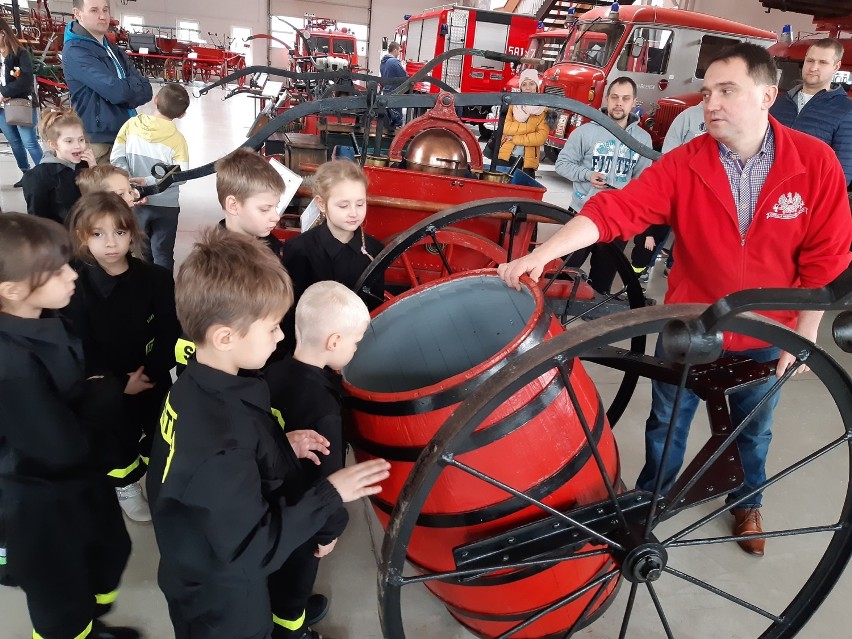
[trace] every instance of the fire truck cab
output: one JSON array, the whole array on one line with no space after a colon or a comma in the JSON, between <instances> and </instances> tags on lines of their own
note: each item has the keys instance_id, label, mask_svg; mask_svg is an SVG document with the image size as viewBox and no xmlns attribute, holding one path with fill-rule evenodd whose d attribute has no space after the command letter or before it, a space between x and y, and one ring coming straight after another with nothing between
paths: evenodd
<instances>
[{"instance_id":1,"label":"fire truck cab","mask_svg":"<svg viewBox=\"0 0 852 639\"><path fill-rule=\"evenodd\" d=\"M312 56L320 66L328 66L321 60L325 59L334 60L335 66L348 66L353 69L358 69L357 41L354 33L346 28L339 28L335 19L317 17L311 14L305 14L305 27L300 31L301 37L296 38L296 56Z\"/></svg>"},{"instance_id":2,"label":"fire truck cab","mask_svg":"<svg viewBox=\"0 0 852 639\"><path fill-rule=\"evenodd\" d=\"M573 29L553 29L542 31L538 31L531 36L526 52L525 57L542 60L542 63L535 67L540 74L551 68L562 56L565 44L571 36ZM522 71L533 66L527 63L516 66L516 72L506 84L505 91L519 91L519 78Z\"/></svg>"},{"instance_id":3,"label":"fire truck cab","mask_svg":"<svg viewBox=\"0 0 852 639\"><path fill-rule=\"evenodd\" d=\"M599 7L586 12L576 25L559 61L543 74L543 92L569 97L597 108L603 106L606 87L611 80L621 76L631 77L637 83L639 106L646 115L652 115L659 100L664 97L694 92L699 88L709 61L720 50L739 41L747 41L767 47L777 41L776 34L728 20L693 12L647 6L631 6L619 7L616 2L611 8ZM560 150L569 134L585 120L577 114L563 112L547 142L548 154L552 156Z\"/></svg>"},{"instance_id":4,"label":"fire truck cab","mask_svg":"<svg viewBox=\"0 0 852 639\"><path fill-rule=\"evenodd\" d=\"M425 11L419 15L406 16L405 22L397 28L394 40L400 43L402 57L409 77L418 71L429 61L446 51L459 48L474 48L523 55L531 36L538 28L538 20L532 16L485 10L455 5L447 5ZM512 65L478 56L454 57L435 67L430 75L445 82L460 93L501 92L513 74ZM440 88L429 83L419 83L414 87L414 91L437 93Z\"/></svg>"}]
</instances>

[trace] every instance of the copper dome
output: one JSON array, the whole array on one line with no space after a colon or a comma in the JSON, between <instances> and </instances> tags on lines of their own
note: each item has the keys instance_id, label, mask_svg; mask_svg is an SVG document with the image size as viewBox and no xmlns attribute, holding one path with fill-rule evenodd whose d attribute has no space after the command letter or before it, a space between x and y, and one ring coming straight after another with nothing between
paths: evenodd
<instances>
[{"instance_id":1,"label":"copper dome","mask_svg":"<svg viewBox=\"0 0 852 639\"><path fill-rule=\"evenodd\" d=\"M465 176L468 168L468 154L463 142L452 132L439 128L429 128L415 135L409 142L406 157L408 168L425 172L456 176Z\"/></svg>"}]
</instances>

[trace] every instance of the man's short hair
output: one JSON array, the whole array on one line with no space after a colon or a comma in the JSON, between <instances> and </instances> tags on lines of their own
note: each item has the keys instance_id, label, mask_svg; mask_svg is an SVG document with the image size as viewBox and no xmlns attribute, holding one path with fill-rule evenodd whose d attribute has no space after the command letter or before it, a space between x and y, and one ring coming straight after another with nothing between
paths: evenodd
<instances>
[{"instance_id":1,"label":"man's short hair","mask_svg":"<svg viewBox=\"0 0 852 639\"><path fill-rule=\"evenodd\" d=\"M157 94L157 111L164 116L170 119L178 118L185 114L190 103L189 94L183 86L177 83L166 83Z\"/></svg>"},{"instance_id":2,"label":"man's short hair","mask_svg":"<svg viewBox=\"0 0 852 639\"><path fill-rule=\"evenodd\" d=\"M636 84L634 80L626 76L622 76L615 79L610 82L607 88L606 95L608 95L611 93L614 86L620 84L629 84L632 89L634 98L638 95L638 89Z\"/></svg>"},{"instance_id":3,"label":"man's short hair","mask_svg":"<svg viewBox=\"0 0 852 639\"><path fill-rule=\"evenodd\" d=\"M242 335L246 334L252 323L270 317L282 318L292 304L293 292L291 280L278 259L262 241L215 227L205 231L179 269L175 284L175 295L177 316L188 339L199 345L204 345L207 332L214 325L230 326Z\"/></svg>"},{"instance_id":4,"label":"man's short hair","mask_svg":"<svg viewBox=\"0 0 852 639\"><path fill-rule=\"evenodd\" d=\"M842 59L844 52L843 44L838 40L834 38L823 38L814 42L809 48L817 47L821 48L832 49L834 54L835 63L836 62Z\"/></svg>"},{"instance_id":5,"label":"man's short hair","mask_svg":"<svg viewBox=\"0 0 852 639\"><path fill-rule=\"evenodd\" d=\"M754 44L742 42L724 49L711 58L707 66L708 69L715 62L727 61L738 58L743 60L747 67L747 73L757 85L764 85L773 86L777 85L777 69L772 57L764 47Z\"/></svg>"},{"instance_id":6,"label":"man's short hair","mask_svg":"<svg viewBox=\"0 0 852 639\"><path fill-rule=\"evenodd\" d=\"M241 147L219 160L215 163L217 196L221 206L225 208L225 201L228 196L234 196L238 202L244 202L250 197L263 193L276 193L280 195L284 193L285 187L283 179L274 168L257 153L245 147Z\"/></svg>"},{"instance_id":7,"label":"man's short hair","mask_svg":"<svg viewBox=\"0 0 852 639\"><path fill-rule=\"evenodd\" d=\"M347 335L366 326L370 320L370 314L364 302L351 290L339 282L331 281L321 281L307 288L297 304L295 316L295 327L297 344L319 345L324 343L331 334L338 333Z\"/></svg>"},{"instance_id":8,"label":"man's short hair","mask_svg":"<svg viewBox=\"0 0 852 639\"><path fill-rule=\"evenodd\" d=\"M103 191L105 190L104 182L114 175L121 175L129 180L130 176L127 171L119 167L108 164L100 164L83 170L78 173L76 179L76 183L82 195Z\"/></svg>"},{"instance_id":9,"label":"man's short hair","mask_svg":"<svg viewBox=\"0 0 852 639\"><path fill-rule=\"evenodd\" d=\"M398 51L400 50L400 46L398 42L394 41L389 43L388 48L387 50L389 54L393 54Z\"/></svg>"}]
</instances>

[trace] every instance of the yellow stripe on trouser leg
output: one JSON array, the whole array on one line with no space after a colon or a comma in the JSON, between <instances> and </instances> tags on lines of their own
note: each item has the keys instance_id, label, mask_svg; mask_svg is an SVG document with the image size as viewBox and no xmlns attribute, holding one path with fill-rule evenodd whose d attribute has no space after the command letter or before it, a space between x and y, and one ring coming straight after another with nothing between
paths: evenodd
<instances>
[{"instance_id":1,"label":"yellow stripe on trouser leg","mask_svg":"<svg viewBox=\"0 0 852 639\"><path fill-rule=\"evenodd\" d=\"M81 633L77 635L74 639L85 639L89 636L91 632L93 627L93 623L89 621L89 623L85 630ZM44 638L33 629L33 639L42 639Z\"/></svg>"},{"instance_id":2,"label":"yellow stripe on trouser leg","mask_svg":"<svg viewBox=\"0 0 852 639\"><path fill-rule=\"evenodd\" d=\"M306 615L304 610L301 615L297 620L293 621L286 620L279 617L273 614L273 623L288 630L293 631L300 629L303 625L305 621Z\"/></svg>"},{"instance_id":3,"label":"yellow stripe on trouser leg","mask_svg":"<svg viewBox=\"0 0 852 639\"><path fill-rule=\"evenodd\" d=\"M636 274L643 272L645 269L645 267L640 267L634 266L632 267L634 271Z\"/></svg>"},{"instance_id":4,"label":"yellow stripe on trouser leg","mask_svg":"<svg viewBox=\"0 0 852 639\"><path fill-rule=\"evenodd\" d=\"M118 479L122 479L125 478L138 468L140 464L140 459L138 456L135 461L128 466L124 468L116 469L111 470L108 474L108 476Z\"/></svg>"},{"instance_id":5,"label":"yellow stripe on trouser leg","mask_svg":"<svg viewBox=\"0 0 852 639\"><path fill-rule=\"evenodd\" d=\"M118 590L116 590L111 592L102 594L95 594L96 603L100 605L108 605L113 603L116 601L118 594Z\"/></svg>"}]
</instances>

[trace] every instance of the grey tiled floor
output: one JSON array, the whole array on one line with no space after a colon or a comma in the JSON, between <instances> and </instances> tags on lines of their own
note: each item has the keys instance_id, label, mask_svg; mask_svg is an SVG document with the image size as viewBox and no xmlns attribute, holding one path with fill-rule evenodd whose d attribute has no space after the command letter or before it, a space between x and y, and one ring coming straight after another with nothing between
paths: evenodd
<instances>
[{"instance_id":1,"label":"grey tiled floor","mask_svg":"<svg viewBox=\"0 0 852 639\"><path fill-rule=\"evenodd\" d=\"M730 543L672 551L672 565L778 613L814 567L826 543L823 535L769 540L766 557L757 560ZM351 525L331 557L322 562L317 590L330 594L333 604L330 614L318 627L327 637L361 639L381 636L376 605L376 548L381 546L381 528L369 508L359 503L350 505ZM835 521L846 492L849 474L849 455L844 450L831 453L817 467L782 482L766 492L765 528L775 530ZM777 471L841 430L837 414L820 383L809 373L787 384L781 403L769 461L770 471ZM658 590L676 638L757 638L765 626L765 620L685 582L667 576L658 582ZM156 585L157 550L151 526L127 522L135 545L118 604L109 620L141 627L149 638L170 639L172 635L164 600ZM189 140L193 167L219 157L242 141L254 115L249 100L221 102L222 92L216 91L193 102L190 112L179 125ZM177 251L179 260L189 251L195 231L220 219L213 176L189 183L182 190L182 209ZM409 639L447 639L473 636L456 624L441 606L421 590L414 590L404 599ZM643 461L642 430L650 399L649 383L641 383L625 416L616 429L624 479L631 486ZM849 637L852 620L849 598L852 577L848 571L799 637ZM18 590L0 588L0 639L21 639L32 636L23 597ZM5 211L23 209L21 191L10 186L20 176L11 157L0 144L0 203ZM575 636L591 639L617 638L628 589L626 583L612 607L601 619ZM628 636L632 639L666 636L644 590L640 595ZM567 199L568 185L554 177L551 166L542 168L542 179L549 188L546 200L558 203ZM616 378L609 372L592 371L602 396L611 394ZM824 327L820 342L849 370L852 357L838 353ZM727 520L715 520L695 536L726 535ZM666 284L659 269L654 271L648 294L660 298ZM696 429L705 428L706 420L698 419ZM665 527L676 529L678 519Z\"/></svg>"}]
</instances>

